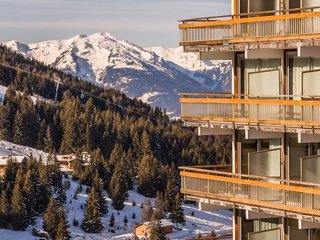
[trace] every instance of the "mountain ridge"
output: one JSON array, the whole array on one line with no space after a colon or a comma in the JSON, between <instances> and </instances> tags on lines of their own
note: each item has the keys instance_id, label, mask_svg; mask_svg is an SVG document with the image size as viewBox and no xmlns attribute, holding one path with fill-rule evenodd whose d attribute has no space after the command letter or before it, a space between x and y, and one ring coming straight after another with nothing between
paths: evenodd
<instances>
[{"instance_id":1,"label":"mountain ridge","mask_svg":"<svg viewBox=\"0 0 320 240\"><path fill-rule=\"evenodd\" d=\"M101 32L90 35L77 35L71 38L63 40L53 40L30 44L26 44L15 41L6 42L3 45L24 55L90 82L108 88L114 88L125 92L128 96L138 98L152 105L153 107L158 106L166 109L171 116L178 116L180 112L178 93L185 92L227 92L230 87L230 76L231 68L229 64L225 62L198 61L196 54L189 54L183 53L182 48L143 48L135 44L123 40L119 40L110 34L105 32Z\"/></svg>"}]
</instances>

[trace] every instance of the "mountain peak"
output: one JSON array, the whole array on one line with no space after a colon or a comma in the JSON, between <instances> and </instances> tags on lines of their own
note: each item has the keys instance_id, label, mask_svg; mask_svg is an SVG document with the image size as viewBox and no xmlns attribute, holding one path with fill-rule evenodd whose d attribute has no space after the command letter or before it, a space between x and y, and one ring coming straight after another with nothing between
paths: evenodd
<instances>
[{"instance_id":1,"label":"mountain peak","mask_svg":"<svg viewBox=\"0 0 320 240\"><path fill-rule=\"evenodd\" d=\"M83 37L92 41L97 40L105 40L120 41L117 38L108 32L97 32L99 33L95 33L90 35L82 35L86 37Z\"/></svg>"},{"instance_id":2,"label":"mountain peak","mask_svg":"<svg viewBox=\"0 0 320 240\"><path fill-rule=\"evenodd\" d=\"M202 62L198 60L197 54L193 53L188 54L183 52L183 48L166 48L160 47L147 49L126 41L119 40L111 34L107 32L100 32L89 35L77 35L72 38L64 40L50 41L26 45L18 42L10 42L4 43L4 45L27 56L35 59L85 80L110 88L115 88L125 92L129 97L136 97L154 106L159 106L166 109L168 114L171 112L173 117L179 115L180 109L177 93L182 92L207 92L209 88L213 91L217 90L218 92L230 90L231 68L217 62Z\"/></svg>"}]
</instances>

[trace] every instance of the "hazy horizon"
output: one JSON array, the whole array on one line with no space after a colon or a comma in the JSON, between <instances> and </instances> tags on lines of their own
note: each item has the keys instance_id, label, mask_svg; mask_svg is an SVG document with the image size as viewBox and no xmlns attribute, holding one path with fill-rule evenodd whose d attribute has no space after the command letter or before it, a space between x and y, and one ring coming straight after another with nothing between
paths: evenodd
<instances>
[{"instance_id":1,"label":"hazy horizon","mask_svg":"<svg viewBox=\"0 0 320 240\"><path fill-rule=\"evenodd\" d=\"M217 15L226 14L230 13L230 0L200 0L196 2L188 0L135 0L134 2L129 0L57 0L0 0L1 5L0 14L0 42L15 40L25 43L31 43L49 40L65 39L80 34L88 35L99 32L108 32L118 38L130 41L145 47L157 46L174 47L178 45L178 20L186 18Z\"/></svg>"}]
</instances>

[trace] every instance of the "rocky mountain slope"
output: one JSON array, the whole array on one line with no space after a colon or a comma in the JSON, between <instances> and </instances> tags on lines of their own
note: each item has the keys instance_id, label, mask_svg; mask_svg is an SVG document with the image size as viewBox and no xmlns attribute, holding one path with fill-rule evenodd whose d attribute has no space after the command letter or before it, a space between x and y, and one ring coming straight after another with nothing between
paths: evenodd
<instances>
[{"instance_id":1,"label":"rocky mountain slope","mask_svg":"<svg viewBox=\"0 0 320 240\"><path fill-rule=\"evenodd\" d=\"M177 94L184 92L225 92L230 89L231 79L231 68L229 64L225 62L198 61L196 54L188 53L183 53L182 48L154 48L144 49L132 43L116 39L116 38L108 33L99 33L88 36L84 35L78 35L70 39L49 41L27 45L16 41L11 41L3 44L6 46L27 56L59 69L77 76L82 79L101 85L108 88L115 88L125 92L129 97L136 97L154 106L159 106L166 109L172 116L178 116L180 111L179 103Z\"/></svg>"}]
</instances>

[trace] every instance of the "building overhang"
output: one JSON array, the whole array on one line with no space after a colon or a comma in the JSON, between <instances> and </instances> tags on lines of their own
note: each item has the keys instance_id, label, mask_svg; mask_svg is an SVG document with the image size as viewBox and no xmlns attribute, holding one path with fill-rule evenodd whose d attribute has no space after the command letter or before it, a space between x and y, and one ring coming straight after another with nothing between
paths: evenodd
<instances>
[{"instance_id":1,"label":"building overhang","mask_svg":"<svg viewBox=\"0 0 320 240\"><path fill-rule=\"evenodd\" d=\"M255 213L257 217L255 219L261 218L261 216L285 217L299 220L305 228L310 228L310 223L320 224L320 216L316 216L307 214L298 213L287 211L280 210L252 205L239 203L230 201L215 199L204 197L196 197L192 195L185 193L185 197L187 200L212 205L217 207L215 208L227 209L231 209L235 208L241 210L248 211L252 213ZM184 193L184 191L181 192Z\"/></svg>"}]
</instances>

